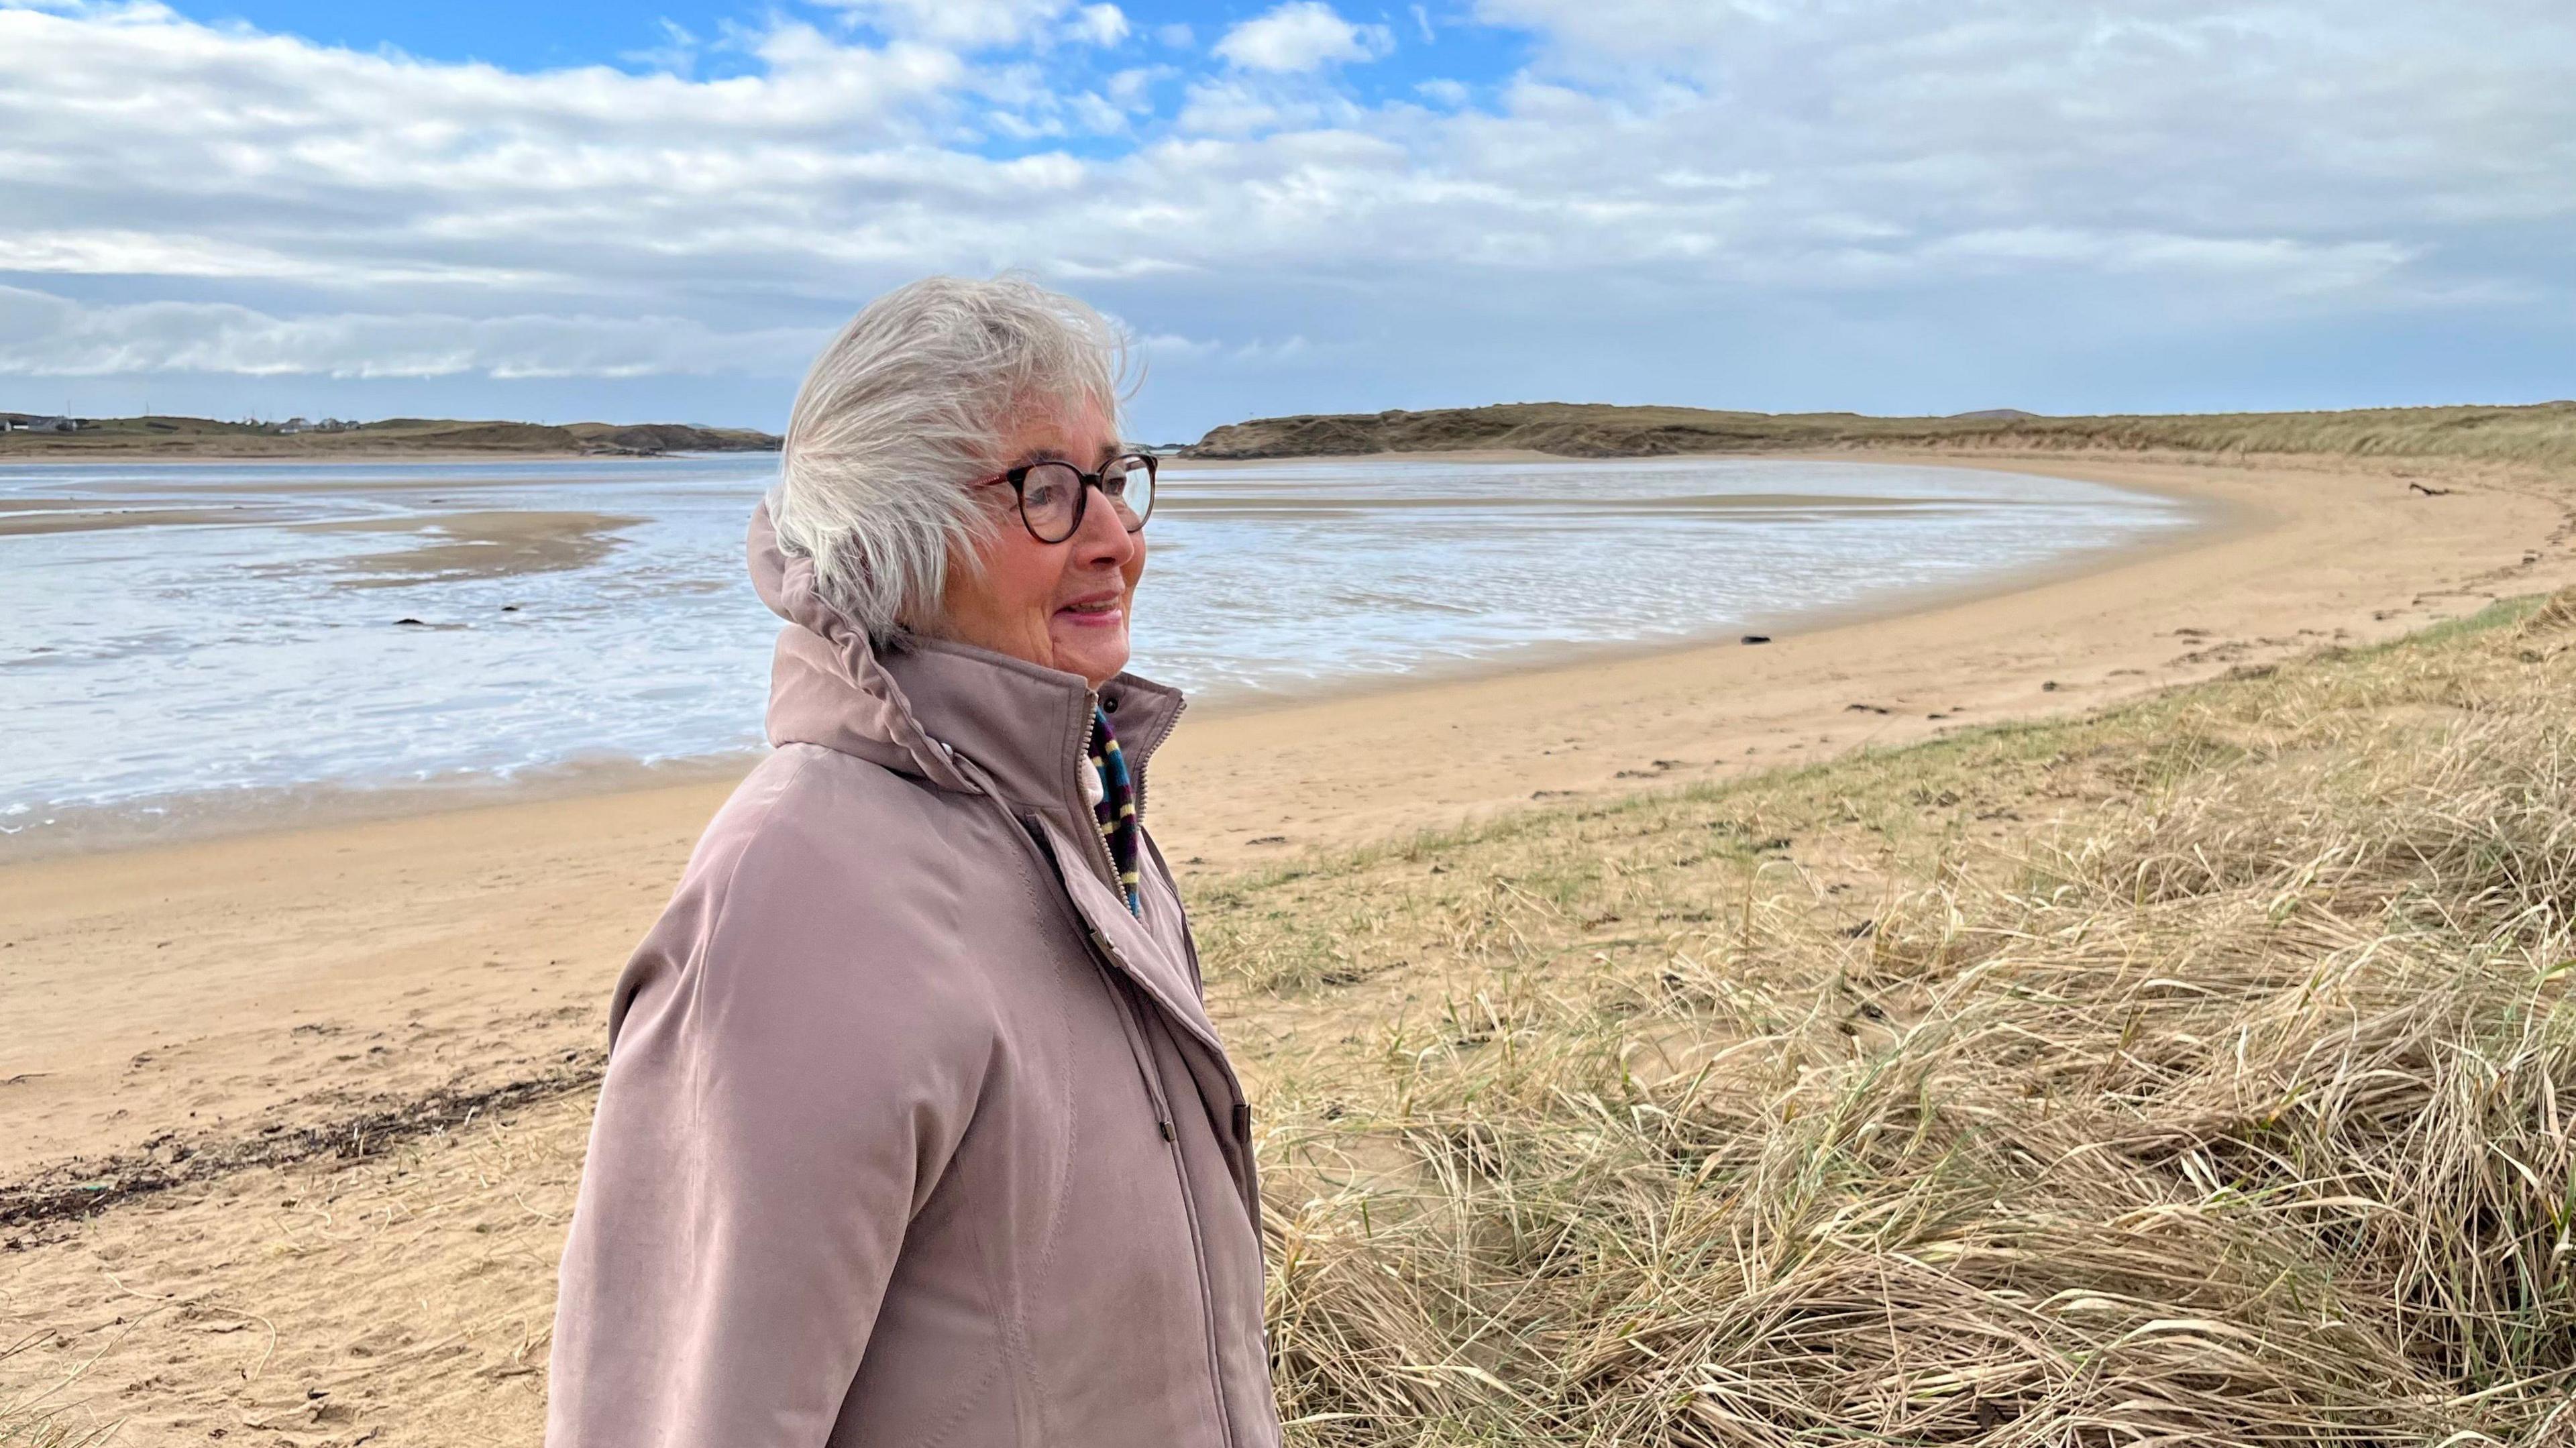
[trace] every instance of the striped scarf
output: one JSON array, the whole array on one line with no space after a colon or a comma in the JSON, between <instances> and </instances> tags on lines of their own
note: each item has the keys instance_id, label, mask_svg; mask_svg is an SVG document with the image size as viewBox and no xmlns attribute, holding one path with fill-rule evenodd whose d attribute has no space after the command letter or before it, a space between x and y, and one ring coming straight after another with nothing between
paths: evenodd
<instances>
[{"instance_id":1,"label":"striped scarf","mask_svg":"<svg viewBox=\"0 0 2576 1448\"><path fill-rule=\"evenodd\" d=\"M1131 776L1106 712L1095 706L1090 759L1103 789L1094 806L1097 824L1118 878L1120 891L1131 913L1141 917L1140 874L1138 865L1140 830Z\"/></svg>"}]
</instances>

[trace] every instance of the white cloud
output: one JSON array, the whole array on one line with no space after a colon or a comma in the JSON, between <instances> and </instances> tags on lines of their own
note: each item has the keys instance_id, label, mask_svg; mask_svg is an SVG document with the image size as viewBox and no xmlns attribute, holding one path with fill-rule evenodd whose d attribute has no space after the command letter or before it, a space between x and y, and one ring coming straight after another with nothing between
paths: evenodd
<instances>
[{"instance_id":1,"label":"white cloud","mask_svg":"<svg viewBox=\"0 0 2576 1448\"><path fill-rule=\"evenodd\" d=\"M1067 22L1066 31L1070 38L1095 46L1113 46L1126 38L1130 31L1129 21L1117 5L1102 3L1082 6Z\"/></svg>"},{"instance_id":2,"label":"white cloud","mask_svg":"<svg viewBox=\"0 0 2576 1448\"><path fill-rule=\"evenodd\" d=\"M1212 58L1160 34L1153 67L1061 48L1127 28L1124 11L1063 0L867 0L857 28L784 19L721 39L744 71L701 79L677 51L646 75L598 65L529 73L335 48L139 4L0 4L0 287L0 370L110 375L118 367L286 376L633 377L792 372L814 337L872 291L927 271L1026 267L1117 305L1147 335L1208 340L1212 352L1167 351L1159 388L1185 384L1193 357L1249 371L1382 349L1396 377L1509 376L1508 395L1537 395L1559 359L1592 396L1611 365L1654 366L1637 390L1706 385L1724 350L1652 337L1794 306L1809 336L1899 356L1893 317L1998 315L1995 298L2048 290L2054 309L2024 336L2064 334L2083 311L2105 357L2139 334L2229 336L2278 316L2354 325L2397 308L2520 306L2514 316L2569 315L2576 177L2576 12L2537 0L2465 0L2440 12L2355 0L2331 24L2282 0L2143 0L2114 21L2049 0L1644 6L1637 0L1482 0L1484 15L1529 28L1533 63L1522 73L1431 78L1382 105L1361 100L1332 66L1385 53L1393 39L1317 4L1281 6L1226 33ZM1567 337L1595 322L1622 340L1587 354ZM1514 317L1471 336L1465 315Z\"/></svg>"},{"instance_id":3,"label":"white cloud","mask_svg":"<svg viewBox=\"0 0 2576 1448\"><path fill-rule=\"evenodd\" d=\"M1919 251L1924 258L1975 266L2015 268L2030 264L2097 266L2115 274L2167 272L2216 276L2276 276L2283 284L2302 290L2321 290L2366 283L2388 274L2414 258L2412 249L2384 242L2313 244L2290 238L2209 238L2149 232L2099 232L2053 227L2030 227L1966 233L1945 238Z\"/></svg>"},{"instance_id":4,"label":"white cloud","mask_svg":"<svg viewBox=\"0 0 2576 1448\"><path fill-rule=\"evenodd\" d=\"M828 338L828 332L804 328L722 333L684 318L529 315L478 317L433 314L278 317L237 305L167 301L94 307L42 292L0 286L0 375L67 377L191 372L254 376L306 375L364 379L445 377L472 373L502 381L562 377L621 378L745 369L784 373Z\"/></svg>"},{"instance_id":5,"label":"white cloud","mask_svg":"<svg viewBox=\"0 0 2576 1448\"><path fill-rule=\"evenodd\" d=\"M1435 78L1417 83L1414 91L1426 99L1444 108L1455 109L1466 104L1470 96L1469 87L1453 79Z\"/></svg>"},{"instance_id":6,"label":"white cloud","mask_svg":"<svg viewBox=\"0 0 2576 1448\"><path fill-rule=\"evenodd\" d=\"M698 36L675 22L663 17L656 22L663 36L663 44L622 53L620 58L630 63L683 76L693 73L701 46Z\"/></svg>"},{"instance_id":7,"label":"white cloud","mask_svg":"<svg viewBox=\"0 0 2576 1448\"><path fill-rule=\"evenodd\" d=\"M1256 90L1236 82L1210 80L1191 85L1176 123L1180 130L1196 135L1239 136L1276 128L1290 120L1292 114Z\"/></svg>"},{"instance_id":8,"label":"white cloud","mask_svg":"<svg viewBox=\"0 0 2576 1448\"><path fill-rule=\"evenodd\" d=\"M1233 27L1216 44L1213 52L1239 68L1282 73L1306 72L1339 62L1363 62L1379 59L1393 50L1392 34L1384 25L1351 23L1320 0L1289 0L1262 15Z\"/></svg>"},{"instance_id":9,"label":"white cloud","mask_svg":"<svg viewBox=\"0 0 2576 1448\"><path fill-rule=\"evenodd\" d=\"M935 43L976 48L1001 46L1020 41L1065 12L1072 0L822 0L891 35Z\"/></svg>"},{"instance_id":10,"label":"white cloud","mask_svg":"<svg viewBox=\"0 0 2576 1448\"><path fill-rule=\"evenodd\" d=\"M357 288L381 285L518 286L567 282L569 278L526 269L463 265L430 259L334 257L322 258L216 238L143 230L77 230L0 232L0 272L287 280L322 287Z\"/></svg>"},{"instance_id":11,"label":"white cloud","mask_svg":"<svg viewBox=\"0 0 2576 1448\"><path fill-rule=\"evenodd\" d=\"M1135 345L1151 361L1203 363L1267 364L1301 359L1319 350L1302 335L1290 335L1276 340L1260 337L1234 343L1167 333L1147 333L1136 336Z\"/></svg>"},{"instance_id":12,"label":"white cloud","mask_svg":"<svg viewBox=\"0 0 2576 1448\"><path fill-rule=\"evenodd\" d=\"M1135 335L1134 344L1148 359L1175 360L1199 360L1214 356L1222 350L1222 345L1216 341L1165 333L1144 333Z\"/></svg>"},{"instance_id":13,"label":"white cloud","mask_svg":"<svg viewBox=\"0 0 2576 1448\"><path fill-rule=\"evenodd\" d=\"M1152 88L1155 82L1168 76L1170 72L1165 68L1139 67L1114 72L1103 84L1102 95L1111 103L1129 111L1149 109L1153 103Z\"/></svg>"}]
</instances>

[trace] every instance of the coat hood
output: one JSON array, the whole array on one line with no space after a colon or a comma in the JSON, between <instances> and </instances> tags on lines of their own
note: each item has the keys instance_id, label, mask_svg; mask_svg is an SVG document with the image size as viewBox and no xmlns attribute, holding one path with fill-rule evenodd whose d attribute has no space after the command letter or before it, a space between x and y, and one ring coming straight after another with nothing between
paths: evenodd
<instances>
[{"instance_id":1,"label":"coat hood","mask_svg":"<svg viewBox=\"0 0 2576 1448\"><path fill-rule=\"evenodd\" d=\"M944 790L997 792L1009 803L1081 819L1089 814L1078 770L1086 767L1094 697L1112 716L1143 807L1145 766L1185 703L1176 690L1123 673L1094 693L1084 678L964 644L903 633L881 647L820 594L814 561L781 547L765 500L754 510L747 542L749 571L762 601L786 622L776 644L766 730L772 746L808 742L922 778Z\"/></svg>"}]
</instances>

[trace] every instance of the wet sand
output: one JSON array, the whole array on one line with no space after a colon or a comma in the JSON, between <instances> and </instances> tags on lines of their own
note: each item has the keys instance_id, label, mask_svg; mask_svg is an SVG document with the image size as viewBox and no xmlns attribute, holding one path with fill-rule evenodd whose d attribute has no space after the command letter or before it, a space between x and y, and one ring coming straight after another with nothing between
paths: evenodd
<instances>
[{"instance_id":1,"label":"wet sand","mask_svg":"<svg viewBox=\"0 0 2576 1448\"><path fill-rule=\"evenodd\" d=\"M43 499L17 499L0 501L0 537L11 537L155 527L272 523L282 516L278 509L241 505L226 508L164 507L103 508L70 506L48 507Z\"/></svg>"},{"instance_id":2,"label":"wet sand","mask_svg":"<svg viewBox=\"0 0 2576 1448\"><path fill-rule=\"evenodd\" d=\"M1154 767L1149 807L1158 838L1185 876L1567 799L1713 779L1969 726L2071 711L2333 644L2369 642L2576 579L2567 486L2497 469L2444 468L2439 498L2409 489L2432 468L1943 456L1934 458L2161 490L2208 502L2227 520L2180 545L1928 603L1907 614L1816 626L1759 646L1730 641L1658 653L1556 660L1541 667L1257 709L1194 712ZM0 992L11 1017L0 1047L0 1183L67 1160L135 1152L154 1139L216 1142L343 1113L353 1104L521 1078L597 1048L609 982L669 891L696 833L729 787L719 780L298 828L0 867Z\"/></svg>"},{"instance_id":3,"label":"wet sand","mask_svg":"<svg viewBox=\"0 0 2576 1448\"><path fill-rule=\"evenodd\" d=\"M404 535L416 540L411 546L339 560L329 565L342 587L371 588L402 586L420 582L513 577L587 567L615 548L617 530L637 524L641 519L585 512L489 511L445 513L397 519L361 520L305 525L306 531Z\"/></svg>"},{"instance_id":4,"label":"wet sand","mask_svg":"<svg viewBox=\"0 0 2576 1448\"><path fill-rule=\"evenodd\" d=\"M270 505L242 504L220 507L169 505L98 506L93 499L0 498L0 537L187 526L285 526L307 532L379 534L415 541L383 552L338 560L325 567L345 577L344 586L379 587L470 578L495 578L575 569L596 561L616 546L616 531L642 521L618 515L573 511L461 511L390 518L295 522L298 512ZM371 481L341 482L336 491L361 494L377 490ZM411 490L420 485L395 482L387 490ZM448 491L466 491L473 485L449 483Z\"/></svg>"}]
</instances>

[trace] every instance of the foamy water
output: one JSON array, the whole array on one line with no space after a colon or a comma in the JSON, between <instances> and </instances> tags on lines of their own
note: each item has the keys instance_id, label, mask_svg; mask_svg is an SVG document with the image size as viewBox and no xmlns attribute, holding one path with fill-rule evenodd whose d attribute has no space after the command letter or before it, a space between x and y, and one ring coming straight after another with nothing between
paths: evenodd
<instances>
[{"instance_id":1,"label":"foamy water","mask_svg":"<svg viewBox=\"0 0 2576 1448\"><path fill-rule=\"evenodd\" d=\"M0 468L0 827L26 844L103 816L174 817L308 794L480 783L756 751L774 621L743 577L741 534L776 460L754 456L601 462L342 465L118 464ZM1285 694L1422 672L1505 664L1532 651L1793 629L1803 620L2167 535L2198 521L2184 504L2087 483L1963 469L1824 462L1693 459L1570 463L1377 462L1168 468L1135 624L1138 670L1214 700ZM512 572L496 561L516 549L542 571Z\"/></svg>"}]
</instances>

